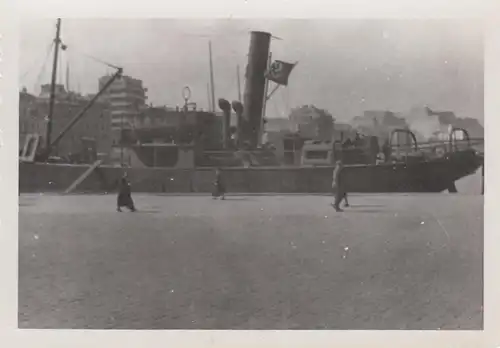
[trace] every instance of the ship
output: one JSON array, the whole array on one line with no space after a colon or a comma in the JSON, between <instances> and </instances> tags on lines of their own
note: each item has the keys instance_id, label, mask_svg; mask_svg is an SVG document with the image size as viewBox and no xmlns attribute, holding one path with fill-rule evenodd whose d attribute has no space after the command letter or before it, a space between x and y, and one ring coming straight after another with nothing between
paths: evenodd
<instances>
[{"instance_id":1,"label":"ship","mask_svg":"<svg viewBox=\"0 0 500 348\"><path fill-rule=\"evenodd\" d=\"M85 114L110 85L123 74L123 68L115 67L116 71L78 114L67 124L59 135L52 139L51 124L54 100L55 73L60 39L60 19L58 19L54 51L54 61L47 130L45 137L35 134L27 138L20 152L19 171L19 192L47 191L66 192L109 192L115 188L119 177L126 171L136 191L182 193L211 192L214 168L222 168L225 173L228 191L240 193L327 193L331 191L332 170L336 162L341 161L345 164L342 173L348 192L371 193L442 192L457 192L455 181L475 173L481 167L484 178L484 140L471 139L466 129L451 127L447 140L419 143L410 129L395 129L385 140L374 136L357 136L354 142L347 144L342 137L326 141L304 140L296 136L282 140L295 143L292 163L285 163L277 157L275 149L261 144L265 105L273 92L267 95L272 64L270 50L272 36L269 32L251 31L243 102L218 99L218 105L223 117L216 118L213 112L206 112L190 108L187 95L184 108L177 110L179 122L169 142L160 140L166 134L158 129L136 129L125 146L133 162L129 168L111 166L98 159L91 146L85 148L86 164L53 163L51 155L58 143ZM236 127L231 127L231 114L236 114ZM207 146L207 137L217 137L216 141L209 142L212 146ZM216 133L208 130L219 129Z\"/></svg>"}]
</instances>

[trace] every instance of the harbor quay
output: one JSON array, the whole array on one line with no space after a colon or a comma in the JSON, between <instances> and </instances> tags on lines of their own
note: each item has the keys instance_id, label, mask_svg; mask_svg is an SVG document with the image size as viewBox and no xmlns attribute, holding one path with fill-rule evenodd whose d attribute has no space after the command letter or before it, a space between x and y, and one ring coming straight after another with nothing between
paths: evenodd
<instances>
[{"instance_id":1,"label":"harbor quay","mask_svg":"<svg viewBox=\"0 0 500 348\"><path fill-rule=\"evenodd\" d=\"M19 328L111 329L483 329L483 196L476 194L353 194L349 196L350 207L340 214L331 207L332 197L317 195L228 195L225 201L211 199L209 195L178 196L138 193L133 195L138 212L116 212L116 196L111 194L68 195L31 193L19 195Z\"/></svg>"}]
</instances>

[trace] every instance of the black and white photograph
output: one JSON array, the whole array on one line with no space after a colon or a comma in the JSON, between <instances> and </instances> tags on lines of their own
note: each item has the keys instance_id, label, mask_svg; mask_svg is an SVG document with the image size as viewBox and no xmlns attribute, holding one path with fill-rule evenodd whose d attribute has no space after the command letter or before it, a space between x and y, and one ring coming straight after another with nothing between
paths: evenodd
<instances>
[{"instance_id":1,"label":"black and white photograph","mask_svg":"<svg viewBox=\"0 0 500 348\"><path fill-rule=\"evenodd\" d=\"M484 330L484 59L484 23L479 19L455 18L193 18L69 18L54 13L54 17L19 20L18 279L18 329L175 330Z\"/></svg>"}]
</instances>

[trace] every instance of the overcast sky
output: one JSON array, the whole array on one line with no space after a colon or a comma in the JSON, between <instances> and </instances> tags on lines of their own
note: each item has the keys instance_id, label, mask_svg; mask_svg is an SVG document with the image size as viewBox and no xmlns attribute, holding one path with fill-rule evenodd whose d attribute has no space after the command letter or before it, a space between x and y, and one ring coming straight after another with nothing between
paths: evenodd
<instances>
[{"instance_id":1,"label":"overcast sky","mask_svg":"<svg viewBox=\"0 0 500 348\"><path fill-rule=\"evenodd\" d=\"M473 117L483 121L483 53L482 30L480 22L457 20L360 20L349 19L319 20L155 20L101 19L97 20L69 19L62 23L62 39L68 46L68 51L63 53L62 73L66 72L66 61L70 63L70 84L72 89L96 93L98 77L113 70L84 56L86 54L123 67L126 74L143 80L148 90L149 101L156 105L179 105L183 103L181 92L183 86L188 85L192 91L192 98L200 107L207 108L207 85L209 78L208 40L212 40L216 98L223 97L232 101L237 98L236 66L240 64L242 89L251 30L265 30L282 39L271 41L272 58L299 63L291 75L288 87L279 89L267 107L267 117L286 117L291 107L308 104L327 109L339 120L346 120L360 114L367 109L385 109L404 112L413 106L425 105L438 110L454 110L459 117ZM45 72L40 74L46 53L55 33L55 20L23 20L21 24L20 59L20 84L33 92L37 82L49 83L51 60L47 61Z\"/></svg>"}]
</instances>

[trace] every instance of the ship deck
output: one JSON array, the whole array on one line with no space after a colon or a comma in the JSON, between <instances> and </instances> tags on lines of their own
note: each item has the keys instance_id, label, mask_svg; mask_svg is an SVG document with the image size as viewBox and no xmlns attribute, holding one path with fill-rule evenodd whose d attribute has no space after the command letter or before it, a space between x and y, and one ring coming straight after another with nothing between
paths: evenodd
<instances>
[{"instance_id":1,"label":"ship deck","mask_svg":"<svg viewBox=\"0 0 500 348\"><path fill-rule=\"evenodd\" d=\"M483 198L478 194L455 194L394 194L351 195L351 206L343 213L335 213L329 204L332 198L324 196L229 196L226 201L212 201L209 196L170 196L139 194L134 196L139 213L116 213L114 195L21 195L19 213L19 324L20 328L163 329L482 329L483 257Z\"/></svg>"}]
</instances>

